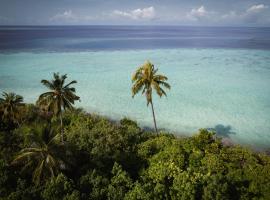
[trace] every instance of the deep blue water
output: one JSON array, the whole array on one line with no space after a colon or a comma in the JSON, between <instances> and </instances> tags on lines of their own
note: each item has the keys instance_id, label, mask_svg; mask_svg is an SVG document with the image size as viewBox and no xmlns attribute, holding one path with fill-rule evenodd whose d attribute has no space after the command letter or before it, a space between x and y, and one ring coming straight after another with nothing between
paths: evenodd
<instances>
[{"instance_id":1,"label":"deep blue water","mask_svg":"<svg viewBox=\"0 0 270 200\"><path fill-rule=\"evenodd\" d=\"M18 50L31 51L87 51L141 49L160 49L183 48L230 48L253 49L270 49L270 28L226 27L191 27L169 26L8 26L0 26L0 51L14 51Z\"/></svg>"}]
</instances>

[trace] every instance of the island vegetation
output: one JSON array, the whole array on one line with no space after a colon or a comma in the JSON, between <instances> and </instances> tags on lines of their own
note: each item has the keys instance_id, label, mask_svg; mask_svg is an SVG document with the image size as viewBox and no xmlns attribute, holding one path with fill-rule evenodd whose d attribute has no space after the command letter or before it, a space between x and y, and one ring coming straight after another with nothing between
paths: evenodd
<instances>
[{"instance_id":1,"label":"island vegetation","mask_svg":"<svg viewBox=\"0 0 270 200\"><path fill-rule=\"evenodd\" d=\"M66 75L55 74L52 81L42 80L42 82L50 91L41 94L36 104L24 104L22 96L12 93L3 93L0 102L0 199L11 200L43 199L48 200L83 200L94 199L99 200L106 199L115 200L150 199L174 199L193 200L226 199L230 200L239 199L270 199L270 158L265 152L259 152L237 145L224 145L219 137L213 132L203 129L191 137L178 137L170 133L159 130L159 134L154 134L157 129L155 123L155 131L143 130L135 121L125 118L117 122L73 107L73 104L80 98L76 95L75 87L70 87L77 82L75 80L65 85ZM161 96L166 94L160 85L170 88L164 75L157 75L152 64L148 62L144 66L152 79L144 78L141 69L137 71L133 77L134 84L132 90L134 96L140 89L146 94L147 104L152 104L152 85L157 92Z\"/></svg>"}]
</instances>

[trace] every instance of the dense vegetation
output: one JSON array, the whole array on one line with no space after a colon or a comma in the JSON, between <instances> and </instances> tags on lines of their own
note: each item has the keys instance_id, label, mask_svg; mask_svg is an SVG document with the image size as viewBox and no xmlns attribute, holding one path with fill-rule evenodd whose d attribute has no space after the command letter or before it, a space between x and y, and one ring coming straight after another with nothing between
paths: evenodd
<instances>
[{"instance_id":1,"label":"dense vegetation","mask_svg":"<svg viewBox=\"0 0 270 200\"><path fill-rule=\"evenodd\" d=\"M80 109L73 109L72 104L80 98L75 95L75 89L63 84L66 76L55 75L51 82L42 81L51 91L40 96L37 105L24 104L21 96L11 93L4 93L0 101L0 199L15 200L42 199L46 200L105 199L117 200L126 199L209 199L270 199L270 157L264 153L254 151L237 145L231 146L225 146L215 134L204 129L192 137L185 137L179 138L171 134L163 132L157 133L143 130L135 122L125 118L118 122L113 122L106 118L87 113Z\"/></svg>"}]
</instances>

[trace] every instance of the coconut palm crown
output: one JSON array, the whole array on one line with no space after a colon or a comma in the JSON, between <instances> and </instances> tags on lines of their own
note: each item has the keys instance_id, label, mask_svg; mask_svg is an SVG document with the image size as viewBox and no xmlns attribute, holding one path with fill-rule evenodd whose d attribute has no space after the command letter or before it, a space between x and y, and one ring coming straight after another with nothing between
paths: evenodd
<instances>
[{"instance_id":1,"label":"coconut palm crown","mask_svg":"<svg viewBox=\"0 0 270 200\"><path fill-rule=\"evenodd\" d=\"M157 74L158 70L159 69L155 69L154 65L149 61L148 61L143 64L143 65L139 67L133 75L132 78L133 85L132 88L132 97L134 97L138 92L142 91L142 92L146 97L147 103L147 107L150 103L151 104L154 123L156 132L157 132L157 128L156 123L154 110L152 96L152 91L155 90L158 96L162 97L162 95L167 96L166 92L165 91L162 87L163 86L168 89L170 89L170 85L166 82L169 79L165 76L160 74Z\"/></svg>"},{"instance_id":2,"label":"coconut palm crown","mask_svg":"<svg viewBox=\"0 0 270 200\"><path fill-rule=\"evenodd\" d=\"M20 113L20 108L24 105L23 101L23 97L14 93L9 93L3 92L2 94L3 98L0 98L0 113L2 114L1 119L2 120L6 120L10 122L17 123L17 124L19 123Z\"/></svg>"}]
</instances>

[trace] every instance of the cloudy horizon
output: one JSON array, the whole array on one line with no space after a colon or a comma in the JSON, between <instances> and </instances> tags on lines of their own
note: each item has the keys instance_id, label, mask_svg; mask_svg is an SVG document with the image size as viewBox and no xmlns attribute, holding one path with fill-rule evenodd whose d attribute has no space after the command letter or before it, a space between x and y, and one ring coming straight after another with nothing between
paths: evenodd
<instances>
[{"instance_id":1,"label":"cloudy horizon","mask_svg":"<svg viewBox=\"0 0 270 200\"><path fill-rule=\"evenodd\" d=\"M266 0L262 1L248 0L241 0L235 1L231 0L223 1L218 1L210 0L206 1L186 0L179 2L175 0L160 1L154 0L147 1L145 0L132 1L126 0L98 0L57 0L59 1L26 0L23 2L19 0L0 0L0 25L174 25L199 26L270 26L270 2Z\"/></svg>"}]
</instances>

